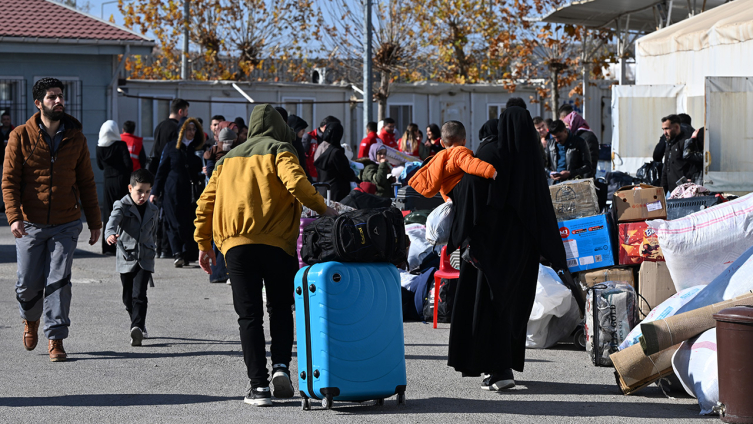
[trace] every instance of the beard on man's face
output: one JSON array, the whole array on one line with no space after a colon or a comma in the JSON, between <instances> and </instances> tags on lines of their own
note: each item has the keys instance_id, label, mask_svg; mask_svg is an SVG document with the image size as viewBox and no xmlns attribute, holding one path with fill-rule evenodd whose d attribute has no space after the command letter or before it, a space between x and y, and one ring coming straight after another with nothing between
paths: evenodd
<instances>
[{"instance_id":1,"label":"beard on man's face","mask_svg":"<svg viewBox=\"0 0 753 424\"><path fill-rule=\"evenodd\" d=\"M42 103L42 113L44 116L52 121L59 121L63 116L65 112L65 107L62 105L57 105L52 108L48 108Z\"/></svg>"}]
</instances>

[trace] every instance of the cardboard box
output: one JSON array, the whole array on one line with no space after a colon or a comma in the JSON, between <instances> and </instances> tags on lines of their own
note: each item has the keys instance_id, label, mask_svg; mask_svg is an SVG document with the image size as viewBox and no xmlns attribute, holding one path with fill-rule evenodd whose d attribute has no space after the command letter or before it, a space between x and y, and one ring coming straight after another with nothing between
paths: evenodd
<instances>
[{"instance_id":1,"label":"cardboard box","mask_svg":"<svg viewBox=\"0 0 753 424\"><path fill-rule=\"evenodd\" d=\"M550 186L549 188L556 216L558 221L562 221L597 215L599 213L598 200L593 180L591 179L580 179L563 182L559 184Z\"/></svg>"},{"instance_id":2,"label":"cardboard box","mask_svg":"<svg viewBox=\"0 0 753 424\"><path fill-rule=\"evenodd\" d=\"M648 226L645 222L636 222L619 224L619 234L618 238L619 242L619 265L634 265L643 263L645 261L665 261L664 257L660 247L656 231Z\"/></svg>"},{"instance_id":3,"label":"cardboard box","mask_svg":"<svg viewBox=\"0 0 753 424\"><path fill-rule=\"evenodd\" d=\"M576 272L613 266L615 262L615 257L611 247L612 241L606 215L599 215L558 222L560 232L565 248L569 270L572 272Z\"/></svg>"},{"instance_id":4,"label":"cardboard box","mask_svg":"<svg viewBox=\"0 0 753 424\"><path fill-rule=\"evenodd\" d=\"M671 278L669 271L665 262L644 262L641 266L639 272L638 290L639 294L645 298L645 301L639 298L639 303L641 311L647 313L651 310L676 293L675 286Z\"/></svg>"},{"instance_id":5,"label":"cardboard box","mask_svg":"<svg viewBox=\"0 0 753 424\"><path fill-rule=\"evenodd\" d=\"M580 279L586 286L591 287L597 284L609 281L615 281L626 282L635 288L633 269L627 268L608 268L580 274Z\"/></svg>"},{"instance_id":6,"label":"cardboard box","mask_svg":"<svg viewBox=\"0 0 753 424\"><path fill-rule=\"evenodd\" d=\"M617 222L628 222L643 221L651 219L666 219L667 215L667 209L664 191L661 187L656 187L644 184L637 186L624 186L614 193L613 200L613 206L615 207Z\"/></svg>"}]
</instances>

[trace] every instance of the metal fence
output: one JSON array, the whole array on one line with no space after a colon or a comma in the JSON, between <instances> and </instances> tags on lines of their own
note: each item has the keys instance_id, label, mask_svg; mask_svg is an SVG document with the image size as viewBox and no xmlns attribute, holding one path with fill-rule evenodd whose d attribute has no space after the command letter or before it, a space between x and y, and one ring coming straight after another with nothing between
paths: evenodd
<instances>
[{"instance_id":1,"label":"metal fence","mask_svg":"<svg viewBox=\"0 0 753 424\"><path fill-rule=\"evenodd\" d=\"M17 126L26 122L27 118L27 109L28 105L26 101L26 81L23 79L0 79L0 115L7 113L10 114L12 126Z\"/></svg>"}]
</instances>

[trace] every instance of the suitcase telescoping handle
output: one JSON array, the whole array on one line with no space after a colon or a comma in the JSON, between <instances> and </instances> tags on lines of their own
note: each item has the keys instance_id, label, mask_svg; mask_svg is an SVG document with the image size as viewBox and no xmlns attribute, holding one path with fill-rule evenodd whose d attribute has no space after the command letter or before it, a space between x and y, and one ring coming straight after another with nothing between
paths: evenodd
<instances>
[{"instance_id":1,"label":"suitcase telescoping handle","mask_svg":"<svg viewBox=\"0 0 753 424\"><path fill-rule=\"evenodd\" d=\"M390 185L393 187L394 193L394 197L397 198L398 191L402 186L402 184L397 182L393 183Z\"/></svg>"},{"instance_id":2,"label":"suitcase telescoping handle","mask_svg":"<svg viewBox=\"0 0 753 424\"><path fill-rule=\"evenodd\" d=\"M329 183L322 182L318 182L313 184L314 187L325 187L327 191L326 190L327 195L326 198L327 202L327 206L330 206L331 198L331 187Z\"/></svg>"}]
</instances>

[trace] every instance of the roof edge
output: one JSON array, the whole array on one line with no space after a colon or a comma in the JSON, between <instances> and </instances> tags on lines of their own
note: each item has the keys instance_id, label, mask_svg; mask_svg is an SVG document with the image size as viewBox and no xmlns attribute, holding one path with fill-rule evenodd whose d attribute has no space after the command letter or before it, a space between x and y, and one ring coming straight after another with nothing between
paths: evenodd
<instances>
[{"instance_id":1,"label":"roof edge","mask_svg":"<svg viewBox=\"0 0 753 424\"><path fill-rule=\"evenodd\" d=\"M154 41L146 39L142 40L121 40L99 39L61 38L27 37L16 37L0 36L0 43L4 42L27 43L37 43L83 45L111 45L124 46L126 45L137 46L153 47L157 45Z\"/></svg>"}]
</instances>

